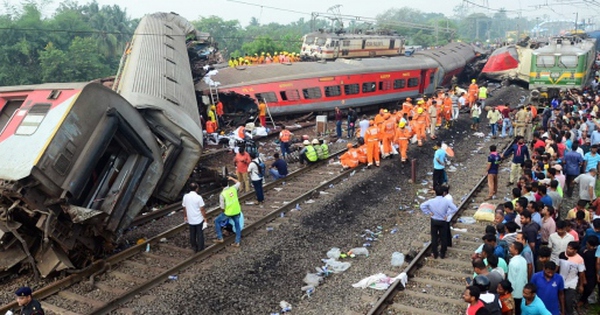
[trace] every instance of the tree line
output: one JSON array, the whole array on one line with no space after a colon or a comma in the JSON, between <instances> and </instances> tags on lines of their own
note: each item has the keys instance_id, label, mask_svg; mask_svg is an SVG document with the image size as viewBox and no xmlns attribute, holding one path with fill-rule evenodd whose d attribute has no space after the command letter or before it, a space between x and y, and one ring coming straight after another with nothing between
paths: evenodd
<instances>
[{"instance_id":1,"label":"tree line","mask_svg":"<svg viewBox=\"0 0 600 315\"><path fill-rule=\"evenodd\" d=\"M99 5L95 0L84 5L70 0L61 3L50 17L43 16L44 5L32 0L28 0L18 6L5 6L5 13L0 16L0 86L34 84L49 82L81 82L115 75L126 44L130 39L140 19L130 19L125 9L117 5ZM299 52L304 34L320 29L337 29L342 27L357 32L372 29L386 29L405 37L408 45L435 46L444 44L452 40L468 41L504 38L506 33L515 29L515 25L521 25L524 31L529 25L526 19L509 18L504 10L491 15L472 14L451 18L439 13L426 13L407 7L398 9L391 9L379 15L372 22L350 21L344 24L324 19L308 20L303 18L285 25L277 23L260 24L256 18L252 18L247 26L243 27L238 20L226 20L216 16L200 17L192 22L198 30L210 33L225 57L249 55L278 51Z\"/></svg>"}]
</instances>

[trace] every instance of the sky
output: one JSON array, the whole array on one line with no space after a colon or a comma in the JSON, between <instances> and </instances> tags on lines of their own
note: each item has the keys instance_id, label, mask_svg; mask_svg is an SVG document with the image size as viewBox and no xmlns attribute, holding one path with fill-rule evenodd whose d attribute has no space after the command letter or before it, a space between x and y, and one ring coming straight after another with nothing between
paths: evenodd
<instances>
[{"instance_id":1,"label":"sky","mask_svg":"<svg viewBox=\"0 0 600 315\"><path fill-rule=\"evenodd\" d=\"M213 15L218 16L226 20L239 20L242 26L248 25L251 17L256 17L262 25L272 22L284 24L295 21L303 17L309 21L311 17L311 12L327 12L330 7L341 3L339 10L342 14L362 16L372 18L393 8L411 7L426 12L439 12L452 17L454 8L460 5L464 5L464 12L470 13L479 12L492 14L502 7L511 11L508 16L516 16L520 10L524 16L541 17L545 15L552 19L557 19L561 13L565 19L575 19L575 12L580 10L580 18L591 17L600 13L600 0L597 7L587 4L575 8L571 5L565 5L564 2L574 2L567 0L506 0L502 1L488 0L376 0L371 3L363 0L333 0L329 1L317 0L300 0L292 1L270 0L121 0L96 0L101 5L112 5L117 4L126 10L130 17L135 18L141 17L146 14L157 12L175 12L190 20L194 20ZM52 0L43 13L51 14L60 1ZM21 0L3 0L8 3L19 4ZM87 3L87 0L76 0L80 3Z\"/></svg>"}]
</instances>

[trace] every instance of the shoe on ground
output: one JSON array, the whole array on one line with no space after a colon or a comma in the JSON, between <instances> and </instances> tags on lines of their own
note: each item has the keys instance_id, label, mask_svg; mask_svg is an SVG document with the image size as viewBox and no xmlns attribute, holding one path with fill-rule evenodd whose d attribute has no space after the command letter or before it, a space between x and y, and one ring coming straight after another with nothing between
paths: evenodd
<instances>
[{"instance_id":1,"label":"shoe on ground","mask_svg":"<svg viewBox=\"0 0 600 315\"><path fill-rule=\"evenodd\" d=\"M233 247L239 248L240 246L240 244L238 243L234 243L230 245Z\"/></svg>"},{"instance_id":2,"label":"shoe on ground","mask_svg":"<svg viewBox=\"0 0 600 315\"><path fill-rule=\"evenodd\" d=\"M222 243L225 241L222 239L216 239L212 241L215 243Z\"/></svg>"},{"instance_id":3,"label":"shoe on ground","mask_svg":"<svg viewBox=\"0 0 600 315\"><path fill-rule=\"evenodd\" d=\"M510 181L507 185L507 186L511 186L515 184L511 182Z\"/></svg>"}]
</instances>

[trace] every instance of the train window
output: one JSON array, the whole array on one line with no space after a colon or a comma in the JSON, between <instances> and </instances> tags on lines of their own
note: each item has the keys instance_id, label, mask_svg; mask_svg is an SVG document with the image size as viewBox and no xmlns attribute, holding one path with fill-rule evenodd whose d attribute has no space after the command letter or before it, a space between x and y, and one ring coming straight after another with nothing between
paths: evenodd
<instances>
[{"instance_id":1,"label":"train window","mask_svg":"<svg viewBox=\"0 0 600 315\"><path fill-rule=\"evenodd\" d=\"M433 84L435 79L433 72L431 75L430 73L430 84Z\"/></svg>"},{"instance_id":2,"label":"train window","mask_svg":"<svg viewBox=\"0 0 600 315\"><path fill-rule=\"evenodd\" d=\"M343 46L350 46L350 40L344 40L343 42Z\"/></svg>"},{"instance_id":3,"label":"train window","mask_svg":"<svg viewBox=\"0 0 600 315\"><path fill-rule=\"evenodd\" d=\"M405 87L406 86L406 82L405 79L398 79L394 80L394 89L401 89Z\"/></svg>"},{"instance_id":4,"label":"train window","mask_svg":"<svg viewBox=\"0 0 600 315\"><path fill-rule=\"evenodd\" d=\"M326 42L327 38L322 37L318 37L316 41L316 45L321 46L323 46Z\"/></svg>"},{"instance_id":5,"label":"train window","mask_svg":"<svg viewBox=\"0 0 600 315\"><path fill-rule=\"evenodd\" d=\"M347 84L349 85L344 85L344 91L345 95L350 95L357 94L361 91L360 90L359 84Z\"/></svg>"},{"instance_id":6,"label":"train window","mask_svg":"<svg viewBox=\"0 0 600 315\"><path fill-rule=\"evenodd\" d=\"M538 54L536 63L537 67L542 68L550 68L554 67L554 65L555 61L554 56L547 56L539 55Z\"/></svg>"},{"instance_id":7,"label":"train window","mask_svg":"<svg viewBox=\"0 0 600 315\"><path fill-rule=\"evenodd\" d=\"M564 55L559 57L559 61L558 66L561 68L576 68L578 64L578 57L573 55Z\"/></svg>"},{"instance_id":8,"label":"train window","mask_svg":"<svg viewBox=\"0 0 600 315\"><path fill-rule=\"evenodd\" d=\"M374 82L366 82L362 84L362 92L365 93L375 92L376 90L376 83Z\"/></svg>"},{"instance_id":9,"label":"train window","mask_svg":"<svg viewBox=\"0 0 600 315\"><path fill-rule=\"evenodd\" d=\"M303 95L305 99L318 99L322 97L321 89L318 87L313 88L303 89Z\"/></svg>"},{"instance_id":10,"label":"train window","mask_svg":"<svg viewBox=\"0 0 600 315\"><path fill-rule=\"evenodd\" d=\"M415 87L419 85L419 78L409 78L408 81L408 87Z\"/></svg>"},{"instance_id":11,"label":"train window","mask_svg":"<svg viewBox=\"0 0 600 315\"><path fill-rule=\"evenodd\" d=\"M315 38L316 37L308 36L305 39L305 43L309 45L310 45L314 44Z\"/></svg>"},{"instance_id":12,"label":"train window","mask_svg":"<svg viewBox=\"0 0 600 315\"><path fill-rule=\"evenodd\" d=\"M0 134L2 133L11 120L12 118L17 112L21 106L23 102L23 100L11 100L6 103L4 107L0 110Z\"/></svg>"},{"instance_id":13,"label":"train window","mask_svg":"<svg viewBox=\"0 0 600 315\"><path fill-rule=\"evenodd\" d=\"M34 104L28 111L22 122L20 124L15 133L15 134L20 135L32 135L38 128L42 122L49 110L52 104Z\"/></svg>"},{"instance_id":14,"label":"train window","mask_svg":"<svg viewBox=\"0 0 600 315\"><path fill-rule=\"evenodd\" d=\"M281 91L280 94L283 101L295 101L301 99L297 90L284 90L286 91Z\"/></svg>"},{"instance_id":15,"label":"train window","mask_svg":"<svg viewBox=\"0 0 600 315\"><path fill-rule=\"evenodd\" d=\"M339 96L341 95L341 91L340 86L336 85L332 86L326 86L325 89L325 93L326 97L334 97Z\"/></svg>"},{"instance_id":16,"label":"train window","mask_svg":"<svg viewBox=\"0 0 600 315\"><path fill-rule=\"evenodd\" d=\"M392 82L391 80L388 80L384 81L380 81L379 84L379 90L383 91L388 90L390 90L392 87Z\"/></svg>"},{"instance_id":17,"label":"train window","mask_svg":"<svg viewBox=\"0 0 600 315\"><path fill-rule=\"evenodd\" d=\"M255 94L255 98L258 100L264 100L268 103L276 103L278 100L276 94L273 92L266 92L264 93L257 93Z\"/></svg>"}]
</instances>

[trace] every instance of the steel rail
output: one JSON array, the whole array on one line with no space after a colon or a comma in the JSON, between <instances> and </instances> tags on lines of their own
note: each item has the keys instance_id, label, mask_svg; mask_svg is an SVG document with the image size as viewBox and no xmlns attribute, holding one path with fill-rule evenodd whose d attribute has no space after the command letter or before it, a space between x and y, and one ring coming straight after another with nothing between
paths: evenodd
<instances>
[{"instance_id":1,"label":"steel rail","mask_svg":"<svg viewBox=\"0 0 600 315\"><path fill-rule=\"evenodd\" d=\"M71 286L87 279L91 276L101 271L107 266L113 265L128 259L146 250L147 246L152 246L160 243L161 238L168 238L182 233L187 227L187 223L182 223L170 229L153 237L104 259L95 262L76 273L54 282L42 288L35 291L33 295L40 300L56 294L65 289ZM350 170L346 170L323 184L319 185L281 207L275 210L256 222L244 228L242 235L246 236L268 222L277 217L280 213L288 210L299 201L304 199L316 190L320 189L348 174ZM216 252L223 249L227 245L233 242L233 237L225 238L225 242L213 245L185 260L180 264L159 275L160 280L155 279L152 281L162 281L171 274L174 273L173 268L177 268L182 269L196 261L205 259ZM326 164L330 160L338 156L347 151L347 149L343 149L330 154L328 159L319 162L294 171L284 178L264 185L264 189L269 189L278 185L285 180L297 177L309 171ZM17 307L17 302L14 301L0 307L0 315ZM216 217L222 210L216 205L207 212L207 219ZM249 192L239 197L240 203L254 196L255 192ZM149 280L136 289L142 292L145 287L151 288L152 286ZM182 207L180 203L174 203L172 211L180 211ZM124 293L128 296L120 296L119 299L123 301L129 298L128 293ZM166 277L161 277L167 273Z\"/></svg>"},{"instance_id":2,"label":"steel rail","mask_svg":"<svg viewBox=\"0 0 600 315\"><path fill-rule=\"evenodd\" d=\"M234 237L224 238L224 242L212 245L203 251L198 253L193 256L188 258L179 264L170 268L154 278L148 280L143 283L106 303L102 306L91 311L88 315L93 315L106 314L120 307L121 305L135 297L135 296L156 286L167 280L169 276L179 272L184 269L197 262L204 261L214 254L224 249L234 241ZM327 187L333 182L336 182L351 172L351 170L346 170L335 177L321 184L310 190L281 207L273 211L258 221L244 228L242 232L242 236L247 236L281 215L279 214L294 208L296 204L311 196L314 191Z\"/></svg>"},{"instance_id":3,"label":"steel rail","mask_svg":"<svg viewBox=\"0 0 600 315\"><path fill-rule=\"evenodd\" d=\"M405 289L405 288L400 281L395 281L369 311L366 315L382 315L389 305L393 304L393 300L397 294ZM473 196L477 193L487 181L487 175L484 175L469 192L464 200L459 204L457 213L451 218L451 223L455 223L462 213L463 212L468 209L468 205ZM432 244L430 243L421 250L403 271L405 273L410 277L422 266L422 262L429 252L431 252ZM515 141L509 142L502 152L505 153Z\"/></svg>"}]
</instances>

